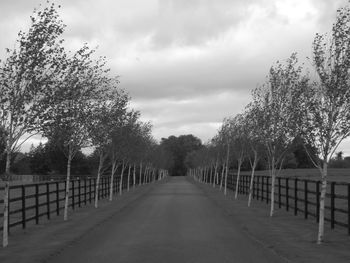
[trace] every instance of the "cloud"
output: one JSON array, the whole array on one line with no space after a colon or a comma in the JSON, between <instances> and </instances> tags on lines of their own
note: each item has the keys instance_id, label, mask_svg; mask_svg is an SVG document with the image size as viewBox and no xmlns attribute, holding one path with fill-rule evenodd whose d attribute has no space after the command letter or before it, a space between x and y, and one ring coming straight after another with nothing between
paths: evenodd
<instances>
[{"instance_id":1,"label":"cloud","mask_svg":"<svg viewBox=\"0 0 350 263\"><path fill-rule=\"evenodd\" d=\"M153 121L155 138L166 137L171 134L192 133L206 139L214 135L223 117L240 112L249 101L251 89L263 83L270 67L275 61L286 59L293 52L298 52L301 60L311 54L311 44L315 33L328 31L334 21L337 8L346 4L348 0L246 0L149 0L145 1L135 0L74 0L56 0L55 3L63 5L59 12L67 26L64 36L66 47L74 50L80 47L84 42L88 42L92 47L99 46L97 55L106 55L113 74L120 75L120 87L126 89L132 97L132 105L141 110L143 119ZM19 30L27 28L33 8L38 6L41 0L1 0L0 7L3 14L0 18L0 33L7 38L0 38L0 58L4 48L13 45Z\"/></svg>"}]
</instances>

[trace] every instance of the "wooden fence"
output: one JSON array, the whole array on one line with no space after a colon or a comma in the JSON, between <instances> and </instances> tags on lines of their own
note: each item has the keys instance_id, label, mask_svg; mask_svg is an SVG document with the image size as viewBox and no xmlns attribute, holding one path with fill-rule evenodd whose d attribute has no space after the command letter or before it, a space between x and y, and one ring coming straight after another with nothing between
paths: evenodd
<instances>
[{"instance_id":1,"label":"wooden fence","mask_svg":"<svg viewBox=\"0 0 350 263\"><path fill-rule=\"evenodd\" d=\"M21 226L26 229L28 223L38 224L43 220L48 220L53 216L59 216L64 208L66 180L60 180L58 181L53 181L16 185L10 185L9 198L9 232L12 227ZM77 179L72 179L70 182L69 208L73 210L82 206L93 203L95 198L95 194L96 178L85 177ZM110 181L110 177L101 177L100 184L99 199L109 198ZM0 222L3 222L3 192L4 188L0 186ZM113 182L113 191L114 195L119 191L120 183L120 177L116 177ZM128 185L127 177L124 173L122 189L127 189ZM132 175L129 182L131 188L134 184ZM139 178L137 175L135 184L138 184ZM4 230L2 224L0 230ZM141 180L144 182L144 175Z\"/></svg>"},{"instance_id":2,"label":"wooden fence","mask_svg":"<svg viewBox=\"0 0 350 263\"><path fill-rule=\"evenodd\" d=\"M319 221L320 194L321 182L316 180L295 178L291 177L277 177L275 185L275 200L276 208L284 209L293 212L294 215L302 215L305 219L312 218L317 222ZM337 226L345 229L350 236L350 183L342 182L337 182L329 181L327 187L325 209L325 221L329 223L332 229ZM253 199L268 203L271 203L271 177L267 176L255 176L253 184ZM249 195L250 176L246 175L241 175L237 193L245 195ZM236 174L229 173L227 185L229 189L235 191L236 187ZM207 184L211 178L207 178Z\"/></svg>"}]
</instances>

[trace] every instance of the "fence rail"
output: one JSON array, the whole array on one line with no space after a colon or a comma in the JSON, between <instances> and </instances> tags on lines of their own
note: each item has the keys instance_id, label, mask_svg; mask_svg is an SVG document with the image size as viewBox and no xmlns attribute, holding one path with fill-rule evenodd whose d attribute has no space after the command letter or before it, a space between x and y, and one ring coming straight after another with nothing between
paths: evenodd
<instances>
[{"instance_id":1,"label":"fence rail","mask_svg":"<svg viewBox=\"0 0 350 263\"><path fill-rule=\"evenodd\" d=\"M312 218L317 222L319 221L320 194L321 190L321 182L316 180L295 178L293 177L277 177L275 184L275 192L274 197L275 207L293 212L294 215L302 215L305 219ZM350 183L342 182L337 182L329 181L327 187L325 205L325 221L329 223L332 229L338 226L345 229L350 236ZM262 202L271 203L271 177L267 176L255 176L253 183L253 189L252 194L253 198ZM241 175L238 190L238 194L249 195L250 175ZM230 173L228 177L227 187L235 192L237 178L235 174ZM207 177L207 183L211 182L211 178Z\"/></svg>"},{"instance_id":2,"label":"fence rail","mask_svg":"<svg viewBox=\"0 0 350 263\"><path fill-rule=\"evenodd\" d=\"M59 216L64 207L66 184L65 180L17 185L10 185L9 196L9 231L16 226L21 226L25 229L29 223L38 224L43 220L48 220L53 216ZM84 177L85 178L73 179L70 181L69 188L70 193L69 198L69 208L73 210L79 207L93 203L95 198L96 178L92 178ZM109 198L110 181L110 177L101 177L99 192L99 199ZM113 195L119 191L120 183L120 177L115 177L113 183ZM0 199L0 220L2 223L4 199ZM128 188L128 182L127 177L124 173L122 189L124 190ZM133 187L133 176L130 176L129 187ZM4 188L0 186L0 198L3 197L3 192ZM135 184L140 184L138 175L135 179ZM141 179L143 183L145 180L144 174ZM4 230L1 224L0 231Z\"/></svg>"}]
</instances>

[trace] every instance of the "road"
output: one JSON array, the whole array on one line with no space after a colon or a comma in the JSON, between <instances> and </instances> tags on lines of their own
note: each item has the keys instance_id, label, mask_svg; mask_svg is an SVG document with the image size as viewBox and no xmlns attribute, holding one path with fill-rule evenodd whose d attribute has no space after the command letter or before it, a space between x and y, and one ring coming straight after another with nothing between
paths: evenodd
<instances>
[{"instance_id":1,"label":"road","mask_svg":"<svg viewBox=\"0 0 350 263\"><path fill-rule=\"evenodd\" d=\"M230 217L210 199L205 194L198 186L185 177L169 178L165 183L161 183L139 199L117 213L82 237L51 257L47 262L72 262L76 263L101 262L120 262L147 263L196 262L200 263L209 262L233 262L237 263L244 262L257 262L262 263L285 262L284 260L260 243L248 236L240 227L235 225Z\"/></svg>"}]
</instances>

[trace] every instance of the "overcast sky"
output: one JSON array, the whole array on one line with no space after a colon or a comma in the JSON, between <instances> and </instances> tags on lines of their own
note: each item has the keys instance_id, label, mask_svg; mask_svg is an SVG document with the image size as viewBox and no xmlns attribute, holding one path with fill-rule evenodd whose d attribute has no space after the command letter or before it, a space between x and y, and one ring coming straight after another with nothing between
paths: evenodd
<instances>
[{"instance_id":1,"label":"overcast sky","mask_svg":"<svg viewBox=\"0 0 350 263\"><path fill-rule=\"evenodd\" d=\"M67 27L64 37L67 45L71 50L78 49L85 41L92 47L99 46L98 54L106 56L113 73L120 76L120 87L128 91L132 98L132 107L141 111L143 120L150 120L154 127L154 136L158 139L172 135L193 134L206 141L214 136L224 117L240 113L249 102L251 90L264 81L270 67L276 60L284 60L293 52L298 52L301 60L311 55L311 44L316 32L322 33L329 31L334 20L337 8L346 4L347 0L109 0L56 0L62 6L60 13ZM0 58L4 57L6 47L13 47L18 31L28 29L29 19L34 7L45 1L33 0L0 0ZM341 149L350 156L350 145L349 140L341 145ZM305 64L311 66L309 62Z\"/></svg>"}]
</instances>

